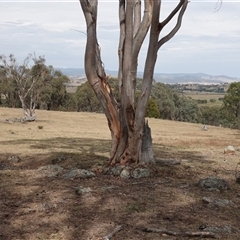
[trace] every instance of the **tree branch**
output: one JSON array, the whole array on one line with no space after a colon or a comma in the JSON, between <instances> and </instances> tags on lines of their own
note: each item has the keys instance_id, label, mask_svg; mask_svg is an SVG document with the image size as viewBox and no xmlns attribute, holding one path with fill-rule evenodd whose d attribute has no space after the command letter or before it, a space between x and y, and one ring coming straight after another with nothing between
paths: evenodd
<instances>
[{"instance_id":1,"label":"tree branch","mask_svg":"<svg viewBox=\"0 0 240 240\"><path fill-rule=\"evenodd\" d=\"M133 37L135 36L137 32L141 22L141 0L133 0L135 1L134 6L134 21L133 25L134 23L133 30Z\"/></svg>"},{"instance_id":2,"label":"tree branch","mask_svg":"<svg viewBox=\"0 0 240 240\"><path fill-rule=\"evenodd\" d=\"M123 62L124 48L125 34L126 36L125 29L126 22L125 19L125 0L119 0L119 21L120 33L118 50L119 64L118 76L119 84L119 90L120 94L122 90L123 76Z\"/></svg>"},{"instance_id":3,"label":"tree branch","mask_svg":"<svg viewBox=\"0 0 240 240\"><path fill-rule=\"evenodd\" d=\"M184 0L180 0L180 1L173 11L172 11L164 21L160 23L161 28L165 27L171 20L176 14L180 9L184 3L186 1Z\"/></svg>"},{"instance_id":4,"label":"tree branch","mask_svg":"<svg viewBox=\"0 0 240 240\"><path fill-rule=\"evenodd\" d=\"M188 0L183 0L184 2L178 16L177 22L174 28L173 28L171 32L161 39L158 43L158 49L165 43L171 39L177 32L180 28L182 23L182 20L183 16L188 4Z\"/></svg>"},{"instance_id":5,"label":"tree branch","mask_svg":"<svg viewBox=\"0 0 240 240\"><path fill-rule=\"evenodd\" d=\"M122 226L120 225L118 225L111 233L103 237L103 240L109 240L118 232L122 230Z\"/></svg>"},{"instance_id":6,"label":"tree branch","mask_svg":"<svg viewBox=\"0 0 240 240\"><path fill-rule=\"evenodd\" d=\"M216 234L215 234L211 232L180 232L168 231L168 230L152 228L143 228L142 231L147 232L152 232L157 233L164 234L172 236L176 236L189 237L204 237L213 238L217 238Z\"/></svg>"}]
</instances>

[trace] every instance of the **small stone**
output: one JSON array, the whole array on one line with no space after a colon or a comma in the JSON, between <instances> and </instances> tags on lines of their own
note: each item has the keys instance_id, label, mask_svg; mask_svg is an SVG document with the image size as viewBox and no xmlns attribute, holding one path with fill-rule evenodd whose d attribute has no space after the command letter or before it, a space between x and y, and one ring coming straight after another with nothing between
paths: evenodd
<instances>
[{"instance_id":1,"label":"small stone","mask_svg":"<svg viewBox=\"0 0 240 240\"><path fill-rule=\"evenodd\" d=\"M38 170L43 172L44 173L46 177L54 177L61 173L64 169L60 166L56 164L57 165L50 164L48 165L46 165L38 168Z\"/></svg>"},{"instance_id":2,"label":"small stone","mask_svg":"<svg viewBox=\"0 0 240 240\"><path fill-rule=\"evenodd\" d=\"M235 150L233 146L227 146L224 150L224 154L226 154L233 153L231 154L235 153Z\"/></svg>"},{"instance_id":3,"label":"small stone","mask_svg":"<svg viewBox=\"0 0 240 240\"><path fill-rule=\"evenodd\" d=\"M104 174L109 175L118 176L120 175L122 170L124 167L125 166L117 166L113 167L109 167L104 169Z\"/></svg>"},{"instance_id":4,"label":"small stone","mask_svg":"<svg viewBox=\"0 0 240 240\"><path fill-rule=\"evenodd\" d=\"M150 170L146 168L137 168L133 170L132 175L133 178L145 178L150 176Z\"/></svg>"},{"instance_id":5,"label":"small stone","mask_svg":"<svg viewBox=\"0 0 240 240\"><path fill-rule=\"evenodd\" d=\"M81 194L86 193L92 192L92 189L89 187L85 188L81 186L80 186L76 189L76 193L79 195L83 195Z\"/></svg>"},{"instance_id":6,"label":"small stone","mask_svg":"<svg viewBox=\"0 0 240 240\"><path fill-rule=\"evenodd\" d=\"M126 179L130 178L130 168L127 167L125 168L121 171L120 177Z\"/></svg>"},{"instance_id":7,"label":"small stone","mask_svg":"<svg viewBox=\"0 0 240 240\"><path fill-rule=\"evenodd\" d=\"M214 189L221 190L225 190L229 189L229 185L228 182L223 179L218 178L214 177L207 177L209 178L201 179L198 184L201 188L208 190L212 190L211 191Z\"/></svg>"},{"instance_id":8,"label":"small stone","mask_svg":"<svg viewBox=\"0 0 240 240\"><path fill-rule=\"evenodd\" d=\"M208 227L203 230L204 231L216 233L225 233L223 232L227 233L231 233L235 231L234 230L231 226L217 227L213 226L215 227Z\"/></svg>"},{"instance_id":9,"label":"small stone","mask_svg":"<svg viewBox=\"0 0 240 240\"><path fill-rule=\"evenodd\" d=\"M228 205L232 206L235 204L231 201L226 199L217 199L209 197L203 197L202 200L203 203L208 205L209 206L225 207L230 206Z\"/></svg>"},{"instance_id":10,"label":"small stone","mask_svg":"<svg viewBox=\"0 0 240 240\"><path fill-rule=\"evenodd\" d=\"M63 177L68 179L71 178L88 178L95 177L95 174L93 172L83 169L74 169L70 170L66 173L63 176Z\"/></svg>"},{"instance_id":11,"label":"small stone","mask_svg":"<svg viewBox=\"0 0 240 240\"><path fill-rule=\"evenodd\" d=\"M14 156L16 155L8 157L8 159L7 160L13 163L19 163L21 160L19 156Z\"/></svg>"}]
</instances>

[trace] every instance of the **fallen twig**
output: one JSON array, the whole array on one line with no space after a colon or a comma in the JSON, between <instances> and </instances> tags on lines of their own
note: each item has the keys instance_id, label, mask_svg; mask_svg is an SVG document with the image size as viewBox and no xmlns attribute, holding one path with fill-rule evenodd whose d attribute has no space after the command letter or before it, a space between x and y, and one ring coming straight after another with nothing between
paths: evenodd
<instances>
[{"instance_id":1,"label":"fallen twig","mask_svg":"<svg viewBox=\"0 0 240 240\"><path fill-rule=\"evenodd\" d=\"M203 237L216 238L216 235L214 233L210 232L178 232L170 231L162 229L148 228L143 228L142 231L147 232L153 232L157 233L170 235L173 236L192 237Z\"/></svg>"},{"instance_id":2,"label":"fallen twig","mask_svg":"<svg viewBox=\"0 0 240 240\"><path fill-rule=\"evenodd\" d=\"M103 240L109 240L118 232L122 230L122 226L120 225L118 225L112 232L107 235L103 237Z\"/></svg>"}]
</instances>

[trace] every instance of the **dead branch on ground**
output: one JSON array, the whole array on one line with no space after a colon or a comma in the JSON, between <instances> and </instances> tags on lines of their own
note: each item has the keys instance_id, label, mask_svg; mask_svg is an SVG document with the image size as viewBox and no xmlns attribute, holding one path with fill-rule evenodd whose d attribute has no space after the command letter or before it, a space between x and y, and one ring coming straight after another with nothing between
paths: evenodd
<instances>
[{"instance_id":1,"label":"dead branch on ground","mask_svg":"<svg viewBox=\"0 0 240 240\"><path fill-rule=\"evenodd\" d=\"M122 230L122 226L120 225L118 225L112 232L107 235L103 237L103 240L109 240L118 232Z\"/></svg>"},{"instance_id":2,"label":"dead branch on ground","mask_svg":"<svg viewBox=\"0 0 240 240\"><path fill-rule=\"evenodd\" d=\"M178 232L170 231L162 229L150 228L143 228L142 231L147 232L151 232L163 234L174 236L189 237L204 237L213 238L217 238L217 237L214 233L210 232Z\"/></svg>"}]
</instances>

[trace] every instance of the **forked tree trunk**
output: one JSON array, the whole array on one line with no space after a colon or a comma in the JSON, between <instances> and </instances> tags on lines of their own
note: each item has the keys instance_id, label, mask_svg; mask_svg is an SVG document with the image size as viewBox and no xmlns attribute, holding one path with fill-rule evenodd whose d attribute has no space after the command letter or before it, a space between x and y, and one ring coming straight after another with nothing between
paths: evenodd
<instances>
[{"instance_id":1,"label":"forked tree trunk","mask_svg":"<svg viewBox=\"0 0 240 240\"><path fill-rule=\"evenodd\" d=\"M110 156L110 165L119 164L154 163L154 157L152 145L151 131L147 123L145 123L145 114L151 91L154 69L157 57L158 49L166 42L172 38L181 26L182 17L187 6L187 0L181 0L175 8L163 22L159 22L161 4L161 0L144 0L144 14L141 21L141 0L119 0L119 12L120 34L118 54L119 54L119 72L118 76L121 101L117 103L114 97L105 72L101 58L100 48L97 41L97 32L96 34L98 0L79 0L85 17L87 26L87 40L85 56L85 70L87 78L91 86L100 102L107 119L112 138L112 144ZM151 25L149 45L145 66L141 94L136 105L134 101L136 88L136 79L138 55L142 44ZM158 41L160 32L170 21L176 14L180 10L176 25L170 33Z\"/></svg>"},{"instance_id":2,"label":"forked tree trunk","mask_svg":"<svg viewBox=\"0 0 240 240\"><path fill-rule=\"evenodd\" d=\"M19 96L21 103L22 107L25 120L26 121L30 121L28 122L35 121L36 119L35 110L35 106L34 102L33 104L31 100L30 105L28 108L27 105L23 96L19 95Z\"/></svg>"}]
</instances>

